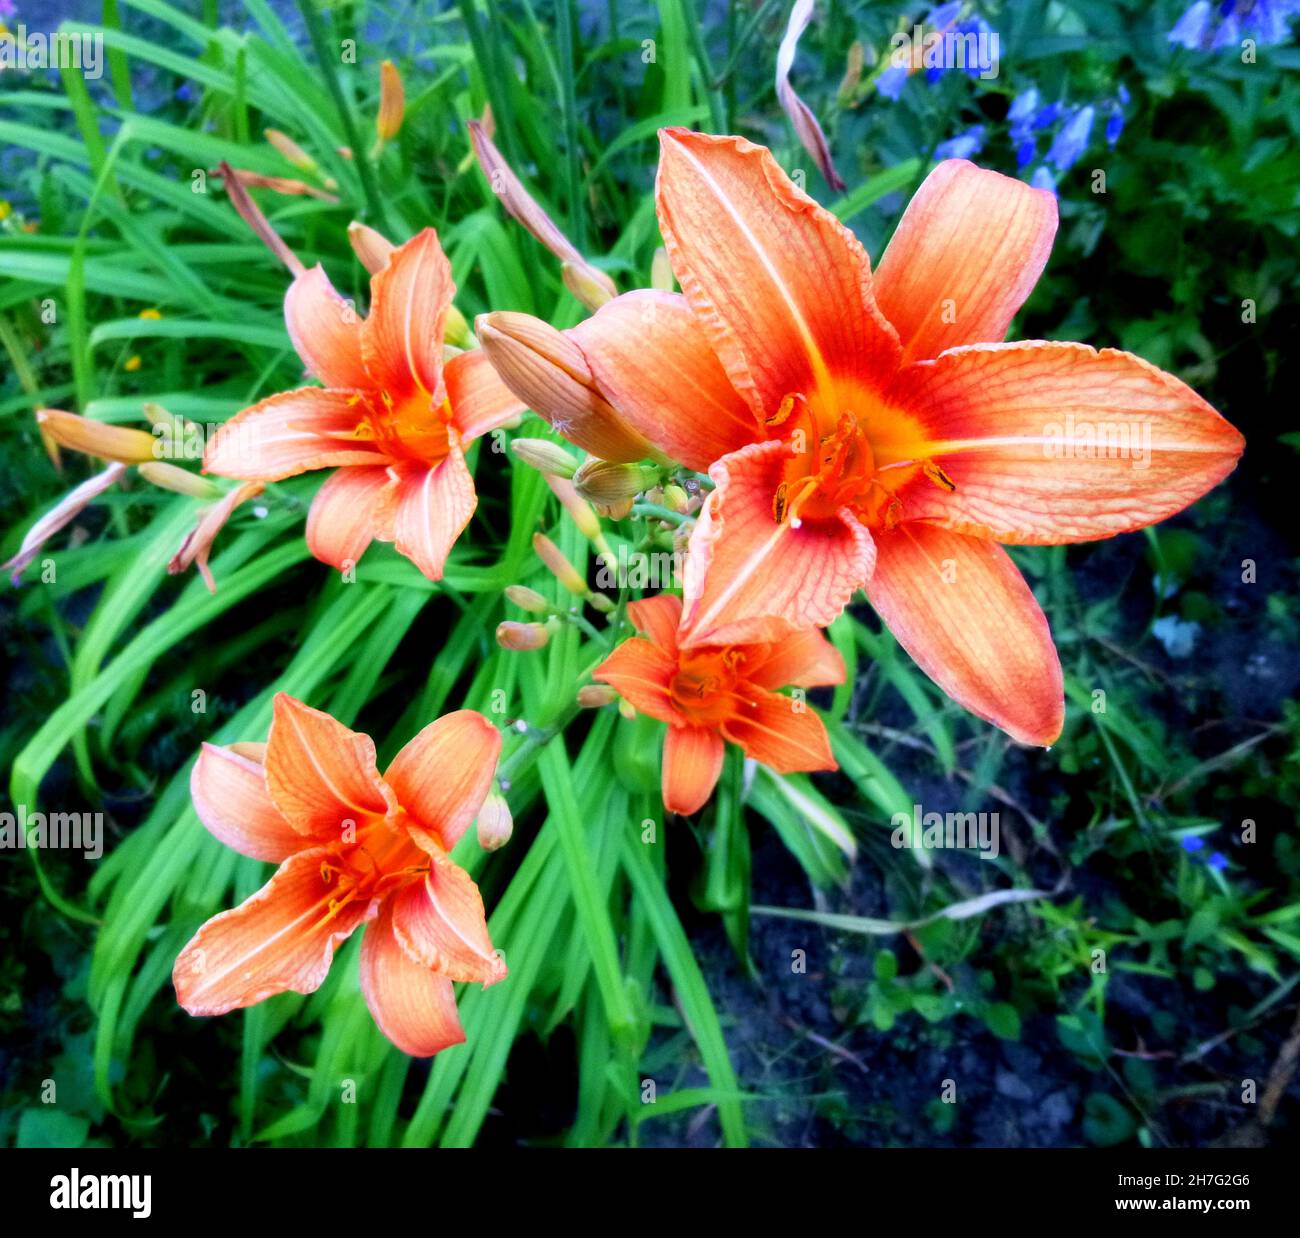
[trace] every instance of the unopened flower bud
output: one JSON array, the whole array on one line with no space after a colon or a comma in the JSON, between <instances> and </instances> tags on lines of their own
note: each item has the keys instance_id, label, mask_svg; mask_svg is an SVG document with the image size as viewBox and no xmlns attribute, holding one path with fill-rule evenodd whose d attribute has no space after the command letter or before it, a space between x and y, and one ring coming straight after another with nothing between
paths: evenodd
<instances>
[{"instance_id":1,"label":"unopened flower bud","mask_svg":"<svg viewBox=\"0 0 1300 1238\"><path fill-rule=\"evenodd\" d=\"M209 501L219 499L224 492L217 484L198 474L167 462L155 460L138 465L138 472L154 486L176 493Z\"/></svg>"},{"instance_id":2,"label":"unopened flower bud","mask_svg":"<svg viewBox=\"0 0 1300 1238\"><path fill-rule=\"evenodd\" d=\"M567 479L572 477L577 467L577 462L558 445L548 440L532 438L518 438L511 441L511 449L519 458L532 467L545 474Z\"/></svg>"},{"instance_id":3,"label":"unopened flower bud","mask_svg":"<svg viewBox=\"0 0 1300 1238\"><path fill-rule=\"evenodd\" d=\"M347 231L349 241L358 259L371 275L377 274L385 268L391 255L396 247L376 230L357 221L352 221L349 225Z\"/></svg>"},{"instance_id":4,"label":"unopened flower bud","mask_svg":"<svg viewBox=\"0 0 1300 1238\"><path fill-rule=\"evenodd\" d=\"M558 546L542 533L534 533L533 538L533 546L535 551L565 590L576 596L585 597L589 591L586 582L560 550Z\"/></svg>"},{"instance_id":5,"label":"unopened flower bud","mask_svg":"<svg viewBox=\"0 0 1300 1238\"><path fill-rule=\"evenodd\" d=\"M404 87L400 73L392 61L386 60L381 63L381 86L380 101L376 125L378 137L381 142L386 142L396 137L400 130L404 116L405 100Z\"/></svg>"},{"instance_id":6,"label":"unopened flower bud","mask_svg":"<svg viewBox=\"0 0 1300 1238\"><path fill-rule=\"evenodd\" d=\"M616 295L616 291L610 287L608 277L584 261L579 263L567 261L561 265L561 277L566 288L588 309L595 311L612 299Z\"/></svg>"},{"instance_id":7,"label":"unopened flower bud","mask_svg":"<svg viewBox=\"0 0 1300 1238\"><path fill-rule=\"evenodd\" d=\"M155 438L143 430L109 424L60 410L42 409L36 413L37 421L43 432L58 445L89 455L126 464L144 463L155 459Z\"/></svg>"},{"instance_id":8,"label":"unopened flower bud","mask_svg":"<svg viewBox=\"0 0 1300 1238\"><path fill-rule=\"evenodd\" d=\"M319 168L316 160L291 138L281 131L273 128L264 129L265 139L293 166L304 172L313 173Z\"/></svg>"},{"instance_id":9,"label":"unopened flower bud","mask_svg":"<svg viewBox=\"0 0 1300 1238\"><path fill-rule=\"evenodd\" d=\"M499 624L496 630L496 641L501 648L512 651L534 651L544 648L550 639L550 631L544 624L506 621Z\"/></svg>"},{"instance_id":10,"label":"unopened flower bud","mask_svg":"<svg viewBox=\"0 0 1300 1238\"><path fill-rule=\"evenodd\" d=\"M581 349L566 335L536 317L521 313L501 311L480 316L476 321L476 334L501 379L515 396L537 412L570 441L603 459L630 463L656 454L650 444L626 423L601 394Z\"/></svg>"},{"instance_id":11,"label":"unopened flower bud","mask_svg":"<svg viewBox=\"0 0 1300 1238\"><path fill-rule=\"evenodd\" d=\"M684 513L689 509L690 497L681 486L671 483L663 487L662 501L664 507L676 513Z\"/></svg>"},{"instance_id":12,"label":"unopened flower bud","mask_svg":"<svg viewBox=\"0 0 1300 1238\"><path fill-rule=\"evenodd\" d=\"M651 287L656 290L671 292L675 290L674 275L665 249L661 246L656 249L652 260L651 273Z\"/></svg>"},{"instance_id":13,"label":"unopened flower bud","mask_svg":"<svg viewBox=\"0 0 1300 1238\"><path fill-rule=\"evenodd\" d=\"M580 466L573 476L573 486L579 496L597 504L607 506L631 499L656 483L659 478L659 470L653 466L605 461L592 457Z\"/></svg>"},{"instance_id":14,"label":"unopened flower bud","mask_svg":"<svg viewBox=\"0 0 1300 1238\"><path fill-rule=\"evenodd\" d=\"M588 684L579 689L577 695L577 704L583 708L600 708L615 702L618 698L618 694L614 688L604 684Z\"/></svg>"},{"instance_id":15,"label":"unopened flower bud","mask_svg":"<svg viewBox=\"0 0 1300 1238\"><path fill-rule=\"evenodd\" d=\"M538 614L546 614L554 609L550 602L538 592L530 587L519 585L511 585L504 590L506 597L515 605L529 613Z\"/></svg>"},{"instance_id":16,"label":"unopened flower bud","mask_svg":"<svg viewBox=\"0 0 1300 1238\"><path fill-rule=\"evenodd\" d=\"M486 851L497 851L510 840L513 830L513 819L506 799L498 792L494 791L487 796L477 820L477 835L480 846Z\"/></svg>"}]
</instances>

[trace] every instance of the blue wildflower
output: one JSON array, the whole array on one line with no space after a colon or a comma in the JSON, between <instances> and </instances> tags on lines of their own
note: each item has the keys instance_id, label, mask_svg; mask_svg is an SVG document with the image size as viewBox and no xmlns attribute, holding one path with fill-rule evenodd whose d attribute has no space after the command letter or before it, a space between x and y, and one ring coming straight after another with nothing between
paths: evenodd
<instances>
[{"instance_id":1,"label":"blue wildflower","mask_svg":"<svg viewBox=\"0 0 1300 1238\"><path fill-rule=\"evenodd\" d=\"M1167 40L1193 50L1203 47L1213 16L1213 10L1209 0L1196 0L1182 15L1167 35Z\"/></svg>"},{"instance_id":2,"label":"blue wildflower","mask_svg":"<svg viewBox=\"0 0 1300 1238\"><path fill-rule=\"evenodd\" d=\"M1031 136L1018 143L1016 151L1017 168L1022 168L1028 165L1035 158L1037 151L1036 142Z\"/></svg>"},{"instance_id":3,"label":"blue wildflower","mask_svg":"<svg viewBox=\"0 0 1300 1238\"><path fill-rule=\"evenodd\" d=\"M1095 109L1091 104L1077 110L1058 130L1047 156L1047 162L1054 165L1058 171L1063 173L1073 166L1087 149L1095 116Z\"/></svg>"},{"instance_id":4,"label":"blue wildflower","mask_svg":"<svg viewBox=\"0 0 1300 1238\"><path fill-rule=\"evenodd\" d=\"M935 160L956 159L971 159L982 149L985 139L985 126L975 125L964 133L956 136L942 143L935 149Z\"/></svg>"},{"instance_id":5,"label":"blue wildflower","mask_svg":"<svg viewBox=\"0 0 1300 1238\"><path fill-rule=\"evenodd\" d=\"M954 23L962 7L963 0L957 0L932 9L922 24L927 28L939 31L945 30Z\"/></svg>"},{"instance_id":6,"label":"blue wildflower","mask_svg":"<svg viewBox=\"0 0 1300 1238\"><path fill-rule=\"evenodd\" d=\"M1206 844L1202 837L1194 835L1189 835L1182 838L1181 843L1184 850L1190 853L1198 852L1204 848Z\"/></svg>"},{"instance_id":7,"label":"blue wildflower","mask_svg":"<svg viewBox=\"0 0 1300 1238\"><path fill-rule=\"evenodd\" d=\"M1209 856L1207 862L1208 866L1216 871L1224 871L1228 866L1228 859L1223 853L1216 851Z\"/></svg>"},{"instance_id":8,"label":"blue wildflower","mask_svg":"<svg viewBox=\"0 0 1300 1238\"><path fill-rule=\"evenodd\" d=\"M1054 194L1056 193L1056 181L1050 170L1044 166L1039 166L1032 175L1030 183L1033 188L1045 190Z\"/></svg>"},{"instance_id":9,"label":"blue wildflower","mask_svg":"<svg viewBox=\"0 0 1300 1238\"><path fill-rule=\"evenodd\" d=\"M1041 108L1033 118L1030 126L1036 130L1042 130L1051 126L1058 119L1063 106L1058 102L1053 102Z\"/></svg>"},{"instance_id":10,"label":"blue wildflower","mask_svg":"<svg viewBox=\"0 0 1300 1238\"><path fill-rule=\"evenodd\" d=\"M876 80L876 89L878 93L892 100L897 100L906 84L909 74L908 66L902 65L887 67Z\"/></svg>"},{"instance_id":11,"label":"blue wildflower","mask_svg":"<svg viewBox=\"0 0 1300 1238\"><path fill-rule=\"evenodd\" d=\"M1036 86L1032 86L1017 95L1009 107L1007 117L1008 121L1014 130L1023 126L1028 127L1039 108L1040 96Z\"/></svg>"},{"instance_id":12,"label":"blue wildflower","mask_svg":"<svg viewBox=\"0 0 1300 1238\"><path fill-rule=\"evenodd\" d=\"M193 87L191 83L187 81L182 83L175 91L175 96L180 102L190 103L193 99Z\"/></svg>"},{"instance_id":13,"label":"blue wildflower","mask_svg":"<svg viewBox=\"0 0 1300 1238\"><path fill-rule=\"evenodd\" d=\"M1105 137L1109 146L1114 147L1122 133L1125 121L1123 113L1119 106L1114 106L1108 116L1105 133Z\"/></svg>"}]
</instances>

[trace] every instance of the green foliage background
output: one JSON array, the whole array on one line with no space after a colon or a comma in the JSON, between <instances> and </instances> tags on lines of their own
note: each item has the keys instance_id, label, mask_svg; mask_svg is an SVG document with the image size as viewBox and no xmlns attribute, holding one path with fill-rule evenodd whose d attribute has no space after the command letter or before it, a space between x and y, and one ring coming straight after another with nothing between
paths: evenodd
<instances>
[{"instance_id":1,"label":"green foliage background","mask_svg":"<svg viewBox=\"0 0 1300 1238\"><path fill-rule=\"evenodd\" d=\"M261 514L246 506L216 545L217 594L163 571L199 505L137 483L111 491L47 550L58 577L0 591L6 689L0 748L14 805L109 815L105 858L2 856L0 1139L21 1143L460 1145L476 1142L990 1142L978 1118L990 1081L972 1080L973 1105L940 1106L926 1069L968 1048L1023 1041L1065 1079L1074 1110L1057 1141L1201 1142L1249 1124L1239 1080L1269 1078L1300 978L1300 768L1293 495L1300 94L1296 48L1261 49L1258 63L1189 53L1166 42L1176 6L1103 1L979 6L1002 37L1002 75L911 83L897 104L842 85L850 43L883 51L904 10L893 4L827 0L802 43L794 81L827 128L848 191L828 192L777 107L771 81L786 5L695 0L324 4L302 12L287 4L85 0L63 28L103 30L108 74L5 74L0 93L6 219L0 227L0 551L88 471L80 457L51 466L30 413L45 405L138 425L144 401L209 424L300 378L280 312L286 277L201 172L222 161L271 175L297 175L260 137L267 126L290 133L338 183L341 203L258 195L289 244L364 305L367 281L345 242L346 222L359 217L399 240L433 223L453 261L462 312L523 309L566 327L583 317L549 256L508 219L470 156L465 122L490 104L503 153L569 235L626 289L646 285L658 238L651 197L656 129L669 123L745 134L770 146L878 255L939 142L978 122L993 134L979 162L1014 171L1004 120L1010 97L1029 86L1080 102L1132 91L1127 128L1113 150L1099 140L1059 186L1062 226L1047 272L1012 334L1125 347L1186 378L1248 436L1247 458L1233 479L1176 522L1105 544L1017 552L1049 614L1067 672L1067 732L1051 752L1022 752L940 696L862 605L831 631L856 674L823 705L843 774L814 780L728 769L715 804L697 823L661 820L656 725L603 711L570 722L572 695L612 638L571 625L540 654L504 654L491 639L513 582L563 600L530 551L539 528L582 564L589 550L534 472L483 444L474 462L481 508L439 586L377 544L350 586L307 555L301 524L319 475L269 487ZM266 872L208 837L189 806L188 769L200 742L261 738L281 689L375 735L383 760L440 710L465 706L527 724L506 739L515 840L489 859L469 836L458 855L482 885L510 981L460 998L469 1043L424 1065L384 1042L359 998L354 940L320 992L195 1022L174 1006L171 961L200 922L256 889ZM1002 811L1012 842L992 865L892 849L889 816L913 805ZM380 59L396 59L408 87L404 130L374 163L337 154L370 149ZM1199 625L1193 656L1171 657L1152 626L1168 616ZM993 890L1046 891L972 911L967 902ZM1183 845L1192 836L1228 857L1220 873ZM628 520L611 535L636 547L647 528ZM810 976L790 978L790 949L811 955ZM355 38L356 65L318 54ZM852 1059L883 1070L889 1085L863 1083Z\"/></svg>"}]
</instances>

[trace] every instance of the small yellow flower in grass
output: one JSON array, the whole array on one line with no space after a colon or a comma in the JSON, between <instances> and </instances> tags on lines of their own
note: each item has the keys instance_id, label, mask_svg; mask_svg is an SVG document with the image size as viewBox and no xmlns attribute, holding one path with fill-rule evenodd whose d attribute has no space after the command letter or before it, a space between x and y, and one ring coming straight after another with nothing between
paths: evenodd
<instances>
[{"instance_id":1,"label":"small yellow flower in grass","mask_svg":"<svg viewBox=\"0 0 1300 1238\"><path fill-rule=\"evenodd\" d=\"M163 318L161 311L154 307L150 307L140 311L138 317L143 320L157 321Z\"/></svg>"},{"instance_id":2,"label":"small yellow flower in grass","mask_svg":"<svg viewBox=\"0 0 1300 1238\"><path fill-rule=\"evenodd\" d=\"M142 359L138 354L134 354L125 361L123 365L124 370L133 373L139 371L142 365Z\"/></svg>"},{"instance_id":3,"label":"small yellow flower in grass","mask_svg":"<svg viewBox=\"0 0 1300 1238\"><path fill-rule=\"evenodd\" d=\"M7 200L0 200L0 222L8 219L12 213L12 206Z\"/></svg>"}]
</instances>

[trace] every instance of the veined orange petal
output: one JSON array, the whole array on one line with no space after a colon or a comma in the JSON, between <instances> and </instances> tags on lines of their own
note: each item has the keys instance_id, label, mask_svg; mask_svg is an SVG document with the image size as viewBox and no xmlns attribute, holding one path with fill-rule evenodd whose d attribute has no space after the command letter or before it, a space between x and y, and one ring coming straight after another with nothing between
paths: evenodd
<instances>
[{"instance_id":1,"label":"veined orange petal","mask_svg":"<svg viewBox=\"0 0 1300 1238\"><path fill-rule=\"evenodd\" d=\"M617 297L566 334L580 347L602 392L622 417L663 454L701 472L722 456L762 437L761 427L744 399L736 391L682 294L640 289Z\"/></svg>"},{"instance_id":2,"label":"veined orange petal","mask_svg":"<svg viewBox=\"0 0 1300 1238\"><path fill-rule=\"evenodd\" d=\"M311 708L282 692L275 695L265 763L268 789L274 804L296 830L323 840L343 841L348 827L358 830L371 818L386 815L392 804L375 766L375 747L369 736L354 732L324 712Z\"/></svg>"},{"instance_id":3,"label":"veined orange petal","mask_svg":"<svg viewBox=\"0 0 1300 1238\"><path fill-rule=\"evenodd\" d=\"M898 492L905 519L922 519L1007 543L1052 544L1105 538L1162 520L1194 502L1233 470L1245 444L1240 434L1183 382L1131 354L1073 343L1029 342L961 347L901 371L890 399L914 417L918 442L891 444L891 451L933 459L956 486L951 493L920 476Z\"/></svg>"},{"instance_id":4,"label":"veined orange petal","mask_svg":"<svg viewBox=\"0 0 1300 1238\"><path fill-rule=\"evenodd\" d=\"M623 641L592 673L593 679L609 684L628 702L643 713L663 721L678 721L680 717L669 696L669 686L677 670L677 658L647 640L636 637Z\"/></svg>"},{"instance_id":5,"label":"veined orange petal","mask_svg":"<svg viewBox=\"0 0 1300 1238\"><path fill-rule=\"evenodd\" d=\"M337 904L338 887L323 880L321 868L332 853L324 848L312 848L288 857L267 884L242 904L207 921L179 954L172 973L179 1003L192 1015L216 1015L257 1003L281 992L313 993L325 979L336 947L370 915L368 899Z\"/></svg>"},{"instance_id":6,"label":"veined orange petal","mask_svg":"<svg viewBox=\"0 0 1300 1238\"><path fill-rule=\"evenodd\" d=\"M874 283L876 302L904 343L903 362L935 358L946 348L973 343L1001 341L1017 311L1031 292L1046 263L1057 227L1057 204L1052 194L962 160L947 160L931 172L909 204L879 264Z\"/></svg>"},{"instance_id":7,"label":"veined orange petal","mask_svg":"<svg viewBox=\"0 0 1300 1238\"><path fill-rule=\"evenodd\" d=\"M443 716L426 726L400 750L383 776L404 809L424 827L435 832L447 850L452 849L479 812L492 785L502 745L501 734L483 715L471 710L461 710Z\"/></svg>"},{"instance_id":8,"label":"veined orange petal","mask_svg":"<svg viewBox=\"0 0 1300 1238\"><path fill-rule=\"evenodd\" d=\"M831 751L824 725L815 711L789 697L767 692L747 702L722 724L722 733L728 740L739 745L748 756L780 773L838 769Z\"/></svg>"},{"instance_id":9,"label":"veined orange petal","mask_svg":"<svg viewBox=\"0 0 1300 1238\"><path fill-rule=\"evenodd\" d=\"M1025 744L1050 745L1061 734L1064 712L1062 671L1045 616L1025 580L1004 550L991 541L965 536L938 526L908 521L878 537L876 569L867 587L869 598L895 637L925 672L957 702Z\"/></svg>"},{"instance_id":10,"label":"veined orange petal","mask_svg":"<svg viewBox=\"0 0 1300 1238\"><path fill-rule=\"evenodd\" d=\"M654 644L671 656L675 656L677 649L677 634L682 612L682 599L674 594L662 593L652 597L630 602L628 606L628 616L634 627Z\"/></svg>"},{"instance_id":11,"label":"veined orange petal","mask_svg":"<svg viewBox=\"0 0 1300 1238\"><path fill-rule=\"evenodd\" d=\"M711 728L689 725L670 726L665 735L661 784L664 806L670 812L686 815L696 812L707 802L715 787L721 772L725 746L720 736Z\"/></svg>"},{"instance_id":12,"label":"veined orange petal","mask_svg":"<svg viewBox=\"0 0 1300 1238\"><path fill-rule=\"evenodd\" d=\"M207 829L221 842L246 856L278 863L308 846L310 841L289 823L274 805L267 788L265 770L262 763L230 748L204 743L191 775L191 794L196 812Z\"/></svg>"},{"instance_id":13,"label":"veined orange petal","mask_svg":"<svg viewBox=\"0 0 1300 1238\"><path fill-rule=\"evenodd\" d=\"M203 472L236 479L270 481L280 480L315 469L379 463L384 457L372 443L353 436L364 413L364 392L307 387L272 396L242 411L223 425L209 442L204 457Z\"/></svg>"},{"instance_id":14,"label":"veined orange petal","mask_svg":"<svg viewBox=\"0 0 1300 1238\"><path fill-rule=\"evenodd\" d=\"M394 539L397 551L408 558L429 580L440 581L451 548L472 517L477 501L473 480L459 445L453 441L446 457L435 466L413 465L395 466L393 470L398 479L397 506L394 522Z\"/></svg>"},{"instance_id":15,"label":"veined orange petal","mask_svg":"<svg viewBox=\"0 0 1300 1238\"><path fill-rule=\"evenodd\" d=\"M657 182L657 212L674 273L732 383L762 421L776 412L786 394L801 393L817 408L835 411L839 376L889 375L896 365L899 348L894 331L875 307L868 256L850 230L790 181L767 149L738 137L711 137L681 129L661 130L661 154Z\"/></svg>"},{"instance_id":16,"label":"veined orange petal","mask_svg":"<svg viewBox=\"0 0 1300 1238\"><path fill-rule=\"evenodd\" d=\"M391 529L396 507L397 483L385 465L339 469L325 481L311 503L306 524L307 543L315 558L342 571L355 566L369 545L380 533Z\"/></svg>"},{"instance_id":17,"label":"veined orange petal","mask_svg":"<svg viewBox=\"0 0 1300 1238\"><path fill-rule=\"evenodd\" d=\"M837 685L845 681L846 669L840 653L818 629L807 629L792 633L788 637L767 646L762 658L746 663L744 677L758 687L773 690L787 686L807 688Z\"/></svg>"},{"instance_id":18,"label":"veined orange petal","mask_svg":"<svg viewBox=\"0 0 1300 1238\"><path fill-rule=\"evenodd\" d=\"M454 421L461 434L462 442L466 444L483 435L515 421L527 407L503 382L482 349L475 349L457 355L447 362L444 371L446 389Z\"/></svg>"},{"instance_id":19,"label":"veined orange petal","mask_svg":"<svg viewBox=\"0 0 1300 1238\"><path fill-rule=\"evenodd\" d=\"M285 315L287 328L295 349L309 371L328 388L365 389L372 385L362 360L361 347L361 318L355 306L337 293L321 266L317 265L293 280L285 296Z\"/></svg>"},{"instance_id":20,"label":"veined orange petal","mask_svg":"<svg viewBox=\"0 0 1300 1238\"><path fill-rule=\"evenodd\" d=\"M874 555L871 535L847 509L832 518L776 521L772 501L782 477L782 466L790 453L782 442L771 441L746 447L720 460L709 472L718 486L707 502L690 541L686 568L681 643L685 647L706 644L738 644L781 640L792 630L829 624L870 576Z\"/></svg>"},{"instance_id":21,"label":"veined orange petal","mask_svg":"<svg viewBox=\"0 0 1300 1238\"><path fill-rule=\"evenodd\" d=\"M481 982L485 987L506 978L506 964L491 946L481 894L469 874L445 857L432 856L429 875L393 896L393 929L399 945L411 960L454 981Z\"/></svg>"},{"instance_id":22,"label":"veined orange petal","mask_svg":"<svg viewBox=\"0 0 1300 1238\"><path fill-rule=\"evenodd\" d=\"M391 253L387 265L371 278L371 307L361 332L362 354L373 385L398 401L420 394L428 397L432 408L440 406L444 396L442 353L446 316L455 292L450 266L433 228L426 228Z\"/></svg>"},{"instance_id":23,"label":"veined orange petal","mask_svg":"<svg viewBox=\"0 0 1300 1238\"><path fill-rule=\"evenodd\" d=\"M195 526L186 536L166 567L169 575L177 575L192 566L196 566L209 592L216 594L216 584L208 563L210 552L216 538L239 506L243 503L261 494L264 488L262 482L244 482L222 496L219 501L203 510Z\"/></svg>"},{"instance_id":24,"label":"veined orange petal","mask_svg":"<svg viewBox=\"0 0 1300 1238\"><path fill-rule=\"evenodd\" d=\"M25 536L17 553L0 566L0 572L11 572L11 583L17 583L22 573L38 555L45 542L70 523L85 509L92 500L118 482L126 472L127 465L114 461L103 471L95 474L72 490L32 526Z\"/></svg>"},{"instance_id":25,"label":"veined orange petal","mask_svg":"<svg viewBox=\"0 0 1300 1238\"><path fill-rule=\"evenodd\" d=\"M368 1008L381 1031L401 1051L416 1057L428 1057L465 1040L450 980L411 960L398 943L392 930L392 899L384 901L377 917L364 931L360 956L360 983Z\"/></svg>"}]
</instances>

